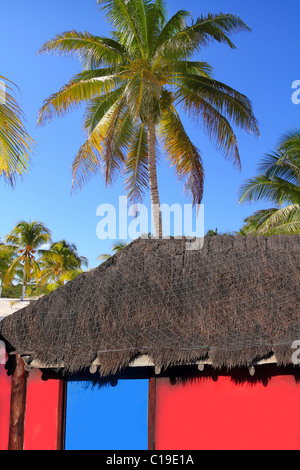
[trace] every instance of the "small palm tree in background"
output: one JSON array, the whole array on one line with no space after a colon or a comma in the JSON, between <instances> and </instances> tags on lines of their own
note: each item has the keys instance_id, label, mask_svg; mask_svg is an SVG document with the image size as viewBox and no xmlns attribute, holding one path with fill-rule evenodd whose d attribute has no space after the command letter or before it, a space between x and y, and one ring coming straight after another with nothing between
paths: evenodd
<instances>
[{"instance_id":1,"label":"small palm tree in background","mask_svg":"<svg viewBox=\"0 0 300 470\"><path fill-rule=\"evenodd\" d=\"M215 230L212 229L207 232L206 235L207 236L218 236L219 234L217 227Z\"/></svg>"},{"instance_id":2,"label":"small palm tree in background","mask_svg":"<svg viewBox=\"0 0 300 470\"><path fill-rule=\"evenodd\" d=\"M16 251L15 248L10 246L3 243L1 243L0 246L0 299L2 295L2 291L4 283L5 276L16 255Z\"/></svg>"},{"instance_id":3,"label":"small palm tree in background","mask_svg":"<svg viewBox=\"0 0 300 470\"><path fill-rule=\"evenodd\" d=\"M248 180L241 189L240 194L240 202L266 201L271 202L274 206L272 208L258 211L245 220L244 232L263 235L286 234L296 234L300 235L300 130L295 130L283 136L273 153L266 155L259 167L259 175Z\"/></svg>"},{"instance_id":4,"label":"small palm tree in background","mask_svg":"<svg viewBox=\"0 0 300 470\"><path fill-rule=\"evenodd\" d=\"M20 221L14 228L6 238L6 244L10 246L17 254L7 270L5 276L5 284L10 284L15 274L20 270L22 270L22 286L23 284L21 300L25 299L27 286L30 281L38 278L40 269L37 259L43 246L51 242L51 232L43 223L36 221L30 222Z\"/></svg>"},{"instance_id":5,"label":"small palm tree in background","mask_svg":"<svg viewBox=\"0 0 300 470\"><path fill-rule=\"evenodd\" d=\"M114 254L104 254L100 255L97 259L103 261L105 261L109 259L115 254L121 251L129 245L125 242L120 241L117 243L113 245L112 252Z\"/></svg>"},{"instance_id":6,"label":"small palm tree in background","mask_svg":"<svg viewBox=\"0 0 300 470\"><path fill-rule=\"evenodd\" d=\"M230 37L234 32L249 31L248 26L237 16L230 14L210 14L200 17L193 23L187 24L192 17L187 11L181 10L168 20L165 0L97 0L115 30L109 38L92 35L87 32L70 31L58 35L43 45L41 52L57 52L61 54L78 55L83 63L83 71L74 77L59 91L48 98L40 110L38 124L43 125L53 118L64 115L79 105L86 104L84 123L87 139L80 149L73 163L73 187L80 187L94 174L103 173L107 185L111 184L115 175L120 171L125 177L125 185L127 193L132 202L140 202L146 190L150 188L155 237L162 237L161 213L157 177L158 141L164 151L170 166L174 168L179 179L185 181L185 188L195 204L200 204L203 196L204 174L201 154L188 135L179 114L181 110L197 121L201 127L223 152L226 158L232 159L237 168L241 166L237 140L232 124L252 134L259 135L256 121L249 98L212 77L212 67L206 62L194 59L195 54L214 41L235 47Z\"/></svg>"},{"instance_id":7,"label":"small palm tree in background","mask_svg":"<svg viewBox=\"0 0 300 470\"><path fill-rule=\"evenodd\" d=\"M11 94L15 85L4 77L0 76L0 175L12 186L14 186L16 179L28 171L30 160L30 155L32 152L34 142L27 132L24 126L24 115L17 101Z\"/></svg>"},{"instance_id":8,"label":"small palm tree in background","mask_svg":"<svg viewBox=\"0 0 300 470\"><path fill-rule=\"evenodd\" d=\"M87 258L78 255L76 244L70 244L64 240L61 241L56 242L51 245L49 249L44 251L39 261L40 265L40 271L39 282L42 286L46 286L49 291L55 290L58 287L64 285L65 281L70 281L76 278L79 274L83 272L83 267L88 267L88 262Z\"/></svg>"}]
</instances>

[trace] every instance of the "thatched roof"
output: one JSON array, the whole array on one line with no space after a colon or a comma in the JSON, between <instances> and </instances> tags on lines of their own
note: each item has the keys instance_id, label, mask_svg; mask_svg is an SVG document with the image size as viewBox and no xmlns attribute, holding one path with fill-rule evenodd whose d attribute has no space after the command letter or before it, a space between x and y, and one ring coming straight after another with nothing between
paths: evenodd
<instances>
[{"instance_id":1,"label":"thatched roof","mask_svg":"<svg viewBox=\"0 0 300 470\"><path fill-rule=\"evenodd\" d=\"M291 363L293 342L300 339L300 236L248 237L218 236L205 238L204 247L199 251L186 250L186 240L138 240L97 268L79 276L72 282L0 322L0 333L18 353L30 355L30 360L39 361L48 367L56 363L72 373L89 367L98 358L101 375L115 374L125 367L134 359L145 354L158 366L165 367L191 363L201 360L209 360L213 366L231 368L247 366L258 360L275 354L278 364L286 365Z\"/></svg>"}]
</instances>

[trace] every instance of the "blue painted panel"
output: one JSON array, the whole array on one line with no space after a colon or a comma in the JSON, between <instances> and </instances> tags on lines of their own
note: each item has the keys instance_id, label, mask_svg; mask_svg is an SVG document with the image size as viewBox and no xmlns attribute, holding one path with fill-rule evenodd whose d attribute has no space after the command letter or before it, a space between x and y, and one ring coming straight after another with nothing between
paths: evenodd
<instances>
[{"instance_id":1,"label":"blue painted panel","mask_svg":"<svg viewBox=\"0 0 300 470\"><path fill-rule=\"evenodd\" d=\"M78 382L68 382L67 393L66 436L66 450L147 450L148 442L147 417L148 411L148 380L120 380L115 388L110 385L101 388L97 387L92 388L88 383Z\"/></svg>"}]
</instances>

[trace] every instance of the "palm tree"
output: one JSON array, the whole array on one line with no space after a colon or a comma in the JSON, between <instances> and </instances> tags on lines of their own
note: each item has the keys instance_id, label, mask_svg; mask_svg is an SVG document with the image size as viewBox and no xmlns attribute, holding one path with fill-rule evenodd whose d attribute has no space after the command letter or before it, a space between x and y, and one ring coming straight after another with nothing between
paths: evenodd
<instances>
[{"instance_id":1,"label":"palm tree","mask_svg":"<svg viewBox=\"0 0 300 470\"><path fill-rule=\"evenodd\" d=\"M245 220L245 227L242 229L248 233L254 233L263 235L284 234L300 234L300 129L284 134L273 153L266 155L259 167L259 175L248 180L241 189L240 194L240 202L267 201L271 202L275 207L268 209L258 211Z\"/></svg>"},{"instance_id":2,"label":"palm tree","mask_svg":"<svg viewBox=\"0 0 300 470\"><path fill-rule=\"evenodd\" d=\"M11 93L13 92L11 85L15 88L15 85L3 76L0 76L0 175L13 187L17 177L27 172L30 161L30 153L32 153L34 142L27 132L24 126L24 115L18 103Z\"/></svg>"},{"instance_id":3,"label":"palm tree","mask_svg":"<svg viewBox=\"0 0 300 470\"><path fill-rule=\"evenodd\" d=\"M0 243L0 297L1 299L4 280L5 276L9 267L13 261L14 257L16 256L15 249L11 246Z\"/></svg>"},{"instance_id":4,"label":"palm tree","mask_svg":"<svg viewBox=\"0 0 300 470\"><path fill-rule=\"evenodd\" d=\"M207 232L206 235L207 236L218 236L219 234L217 227L215 230L212 229Z\"/></svg>"},{"instance_id":5,"label":"palm tree","mask_svg":"<svg viewBox=\"0 0 300 470\"><path fill-rule=\"evenodd\" d=\"M53 243L47 251L44 251L40 259L40 272L39 281L43 287L47 284L48 290L53 290L60 286L64 285L65 282L75 279L79 274L83 272L83 267L88 267L88 262L87 258L78 255L76 244L70 244L64 240Z\"/></svg>"},{"instance_id":6,"label":"palm tree","mask_svg":"<svg viewBox=\"0 0 300 470\"><path fill-rule=\"evenodd\" d=\"M125 242L120 241L113 245L113 246L112 250L113 254L103 254L101 255L96 259L100 260L105 261L109 259L115 254L121 251L129 245Z\"/></svg>"},{"instance_id":7,"label":"palm tree","mask_svg":"<svg viewBox=\"0 0 300 470\"><path fill-rule=\"evenodd\" d=\"M14 228L6 238L6 243L12 247L17 253L17 255L10 265L5 276L5 283L9 284L17 270L22 269L23 278L22 283L23 286L21 300L25 299L27 283L34 278L37 278L40 270L38 262L36 258L43 246L51 241L51 232L43 223L36 221L28 222L24 221L20 221Z\"/></svg>"},{"instance_id":8,"label":"palm tree","mask_svg":"<svg viewBox=\"0 0 300 470\"><path fill-rule=\"evenodd\" d=\"M43 125L53 118L64 115L79 105L87 104L83 124L88 137L73 161L73 188L81 188L92 174L103 173L107 185L111 184L116 173L120 171L125 175L125 188L132 202L140 202L146 190L150 188L155 237L162 236L160 202L157 179L158 141L163 149L170 166L174 168L179 179L185 181L185 189L192 198L194 204L200 204L203 196L204 170L200 152L188 136L179 114L180 109L199 122L201 127L224 153L226 158L232 159L235 166L240 167L241 163L236 136L230 122L252 134L259 134L256 120L250 102L246 96L213 78L211 66L206 62L194 59L194 55L213 41L235 47L230 37L234 32L249 31L248 26L237 16L230 14L210 14L201 17L191 24L187 24L191 16L186 10L181 10L168 20L165 0L97 0L114 30L110 38L74 31L65 32L44 44L40 52L54 52L71 55L78 54L83 64L83 71L75 76L60 90L45 100L39 114L38 124Z\"/></svg>"},{"instance_id":9,"label":"palm tree","mask_svg":"<svg viewBox=\"0 0 300 470\"><path fill-rule=\"evenodd\" d=\"M206 237L208 236L212 237L219 236L234 236L239 235L242 233L240 232L233 231L219 232L218 228L217 228L214 230L212 229L208 231L207 230Z\"/></svg>"}]
</instances>

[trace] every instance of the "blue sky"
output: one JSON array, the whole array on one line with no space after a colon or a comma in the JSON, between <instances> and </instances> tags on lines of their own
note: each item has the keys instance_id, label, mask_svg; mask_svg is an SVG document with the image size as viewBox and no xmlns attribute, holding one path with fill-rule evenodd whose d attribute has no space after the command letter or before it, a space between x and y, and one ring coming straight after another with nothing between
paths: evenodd
<instances>
[{"instance_id":1,"label":"blue sky","mask_svg":"<svg viewBox=\"0 0 300 470\"><path fill-rule=\"evenodd\" d=\"M112 241L99 241L96 235L96 227L99 220L96 216L96 208L103 203L117 204L119 195L125 195L122 179L111 188L107 190L101 177L94 178L81 192L71 196L71 167L72 161L84 139L81 124L82 110L65 118L56 120L42 129L36 129L35 125L38 111L44 99L57 90L81 69L77 59L36 54L43 43L59 33L71 29L84 30L101 35L108 35L110 30L102 14L97 11L96 0L53 0L49 2L37 0L7 2L1 1L1 43L0 52L1 74L14 81L21 90L20 102L27 117L27 128L37 143L31 171L13 192L0 180L1 215L0 220L0 237L5 236L19 219L42 220L52 231L54 240L66 239L77 244L80 254L89 258L91 268L97 265L97 255L111 250ZM261 139L237 131L243 168L241 173L237 172L214 147L202 132L200 127L184 118L191 138L202 152L206 176L204 200L205 210L205 230L218 227L219 231L238 230L242 225L243 219L264 205L238 205L238 190L245 179L254 175L261 157L275 146L281 134L300 125L300 106L295 106L291 100L293 82L300 79L298 30L300 9L299 0L259 0L246 1L234 0L171 0L169 4L171 14L182 7L190 11L194 17L211 12L227 12L238 14L251 28L253 32L239 34L233 38L237 48L233 51L223 45L213 45L203 51L201 58L209 61L214 68L215 78L246 94L252 101L255 113L260 125ZM162 203L190 203L184 196L182 186L162 160L159 169L159 184ZM144 200L149 206L149 196Z\"/></svg>"}]
</instances>

